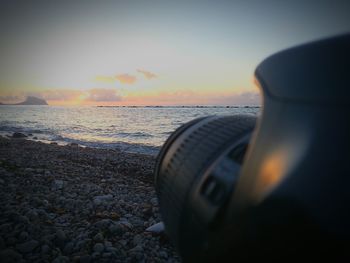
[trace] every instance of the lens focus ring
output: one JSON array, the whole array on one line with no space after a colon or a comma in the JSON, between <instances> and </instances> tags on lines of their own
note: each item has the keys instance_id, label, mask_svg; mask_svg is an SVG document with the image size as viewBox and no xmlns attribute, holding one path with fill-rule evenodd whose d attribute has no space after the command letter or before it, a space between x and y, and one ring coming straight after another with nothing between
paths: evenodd
<instances>
[{"instance_id":1,"label":"lens focus ring","mask_svg":"<svg viewBox=\"0 0 350 263\"><path fill-rule=\"evenodd\" d=\"M248 116L237 115L223 117L213 116L199 119L181 127L168 139L158 157L155 174L156 178L156 189L160 203L160 207L167 233L177 246L181 240L180 231L182 224L182 218L187 218L185 206L186 207L189 192L195 180L202 175L211 163L231 145L247 133L252 131L256 121L255 116Z\"/></svg>"}]
</instances>

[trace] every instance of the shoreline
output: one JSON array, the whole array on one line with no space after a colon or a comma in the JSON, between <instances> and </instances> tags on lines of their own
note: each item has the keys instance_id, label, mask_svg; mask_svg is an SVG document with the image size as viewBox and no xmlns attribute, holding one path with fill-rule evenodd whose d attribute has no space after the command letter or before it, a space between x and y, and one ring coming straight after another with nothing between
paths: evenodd
<instances>
[{"instance_id":1,"label":"shoreline","mask_svg":"<svg viewBox=\"0 0 350 263\"><path fill-rule=\"evenodd\" d=\"M4 262L18 261L67 262L180 262L178 255L164 234L147 232L147 228L161 221L158 204L153 184L153 170L155 157L147 155L72 145L63 146L38 142L29 140L0 137L0 187L1 191L0 238L0 259Z\"/></svg>"},{"instance_id":2,"label":"shoreline","mask_svg":"<svg viewBox=\"0 0 350 263\"><path fill-rule=\"evenodd\" d=\"M42 143L46 144L50 144L62 146L74 146L78 145L79 147L86 148L98 149L103 150L113 150L119 152L144 155L150 156L156 158L160 150L161 146L154 146L141 144L137 143L117 142L106 143L100 142L91 142L74 139L64 138L60 136L57 138L52 138L52 135L47 134L39 130L30 130L26 131L23 129L18 129L20 130L4 131L0 130L0 137L11 139L24 139L30 141Z\"/></svg>"}]
</instances>

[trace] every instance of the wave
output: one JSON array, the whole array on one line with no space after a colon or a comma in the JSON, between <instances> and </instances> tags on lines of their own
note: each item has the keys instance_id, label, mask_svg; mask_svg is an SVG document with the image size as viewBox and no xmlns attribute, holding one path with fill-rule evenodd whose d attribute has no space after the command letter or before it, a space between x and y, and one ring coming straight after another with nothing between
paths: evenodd
<instances>
[{"instance_id":1,"label":"wave","mask_svg":"<svg viewBox=\"0 0 350 263\"><path fill-rule=\"evenodd\" d=\"M139 138L137 137L149 138L154 137L154 136L148 133L142 132L133 132L135 133L131 132L132 133L124 132L120 132L115 134L116 136L125 137L134 137Z\"/></svg>"},{"instance_id":2,"label":"wave","mask_svg":"<svg viewBox=\"0 0 350 263\"><path fill-rule=\"evenodd\" d=\"M48 129L44 130L34 129L24 127L6 126L2 125L4 126L0 126L0 135L7 137L11 137L14 132L20 132L28 136L27 139L35 141L40 141L46 143L50 143L55 142L61 145L65 145L73 143L77 144L84 147L101 148L108 149L112 149L124 152L139 153L153 156L157 155L161 147L152 145L137 143L131 143L119 141L114 142L110 142L88 141L76 139L71 138L57 134ZM134 133L124 133L125 136L144 137L151 137L152 135L145 133L139 132ZM118 133L119 136L123 135L123 133Z\"/></svg>"}]
</instances>

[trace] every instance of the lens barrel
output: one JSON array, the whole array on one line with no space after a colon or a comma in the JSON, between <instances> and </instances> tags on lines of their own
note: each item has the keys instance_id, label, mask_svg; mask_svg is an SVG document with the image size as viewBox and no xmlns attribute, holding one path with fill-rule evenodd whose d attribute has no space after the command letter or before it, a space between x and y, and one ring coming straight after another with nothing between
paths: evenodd
<instances>
[{"instance_id":1,"label":"lens barrel","mask_svg":"<svg viewBox=\"0 0 350 263\"><path fill-rule=\"evenodd\" d=\"M209 235L213 235L220 226L220 216L226 205L229 197L234 190L235 184L238 177L243 158L256 122L256 117L249 115L235 115L233 116L212 116L196 119L182 126L171 135L163 147L158 157L155 172L156 189L160 205L161 212L167 233L175 244L183 258L190 258L207 247Z\"/></svg>"}]
</instances>

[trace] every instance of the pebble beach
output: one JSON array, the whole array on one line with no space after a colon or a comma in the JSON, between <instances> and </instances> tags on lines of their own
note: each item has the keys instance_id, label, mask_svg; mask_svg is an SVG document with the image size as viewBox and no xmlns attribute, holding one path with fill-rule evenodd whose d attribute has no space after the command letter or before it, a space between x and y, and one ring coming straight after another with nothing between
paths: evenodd
<instances>
[{"instance_id":1,"label":"pebble beach","mask_svg":"<svg viewBox=\"0 0 350 263\"><path fill-rule=\"evenodd\" d=\"M81 147L76 144L63 146L33 141L22 138L12 138L0 137L0 262L7 262L157 262L180 262L179 257L163 232L152 231L148 229L161 221L154 185L153 170L155 162L155 156L129 153L115 150Z\"/></svg>"}]
</instances>

